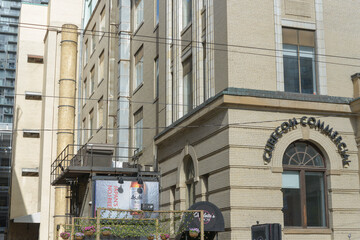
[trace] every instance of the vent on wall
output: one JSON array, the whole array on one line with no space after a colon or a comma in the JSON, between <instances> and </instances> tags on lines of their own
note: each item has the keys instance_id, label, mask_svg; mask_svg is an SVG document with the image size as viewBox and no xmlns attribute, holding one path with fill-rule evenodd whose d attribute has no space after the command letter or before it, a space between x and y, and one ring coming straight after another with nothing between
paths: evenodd
<instances>
[{"instance_id":1,"label":"vent on wall","mask_svg":"<svg viewBox=\"0 0 360 240\"><path fill-rule=\"evenodd\" d=\"M43 56L33 55L28 55L28 63L34 63L43 64L44 60L43 62Z\"/></svg>"},{"instance_id":2,"label":"vent on wall","mask_svg":"<svg viewBox=\"0 0 360 240\"><path fill-rule=\"evenodd\" d=\"M40 138L40 132L36 130L25 130L24 128L23 133L23 137L26 138Z\"/></svg>"},{"instance_id":3,"label":"vent on wall","mask_svg":"<svg viewBox=\"0 0 360 240\"><path fill-rule=\"evenodd\" d=\"M22 168L22 176L29 176L38 177L39 175L39 169L37 168Z\"/></svg>"},{"instance_id":4,"label":"vent on wall","mask_svg":"<svg viewBox=\"0 0 360 240\"><path fill-rule=\"evenodd\" d=\"M25 99L32 100L42 100L42 94L39 92L30 92L26 91L25 94Z\"/></svg>"}]
</instances>

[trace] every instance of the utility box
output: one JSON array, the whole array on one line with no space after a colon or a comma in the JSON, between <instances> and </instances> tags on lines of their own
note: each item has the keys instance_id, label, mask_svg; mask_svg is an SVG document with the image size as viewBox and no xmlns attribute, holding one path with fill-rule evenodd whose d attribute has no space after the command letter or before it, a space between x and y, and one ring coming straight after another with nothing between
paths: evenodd
<instances>
[{"instance_id":1,"label":"utility box","mask_svg":"<svg viewBox=\"0 0 360 240\"><path fill-rule=\"evenodd\" d=\"M254 240L281 240L282 238L281 229L281 225L279 224L276 223L272 224L268 224L254 225L251 227L252 237L251 239Z\"/></svg>"}]
</instances>

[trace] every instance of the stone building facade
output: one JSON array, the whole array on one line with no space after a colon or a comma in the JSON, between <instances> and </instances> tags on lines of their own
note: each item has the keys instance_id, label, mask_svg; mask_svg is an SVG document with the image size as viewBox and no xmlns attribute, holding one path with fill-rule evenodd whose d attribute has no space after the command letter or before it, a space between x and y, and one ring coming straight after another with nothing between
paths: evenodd
<instances>
[{"instance_id":1,"label":"stone building facade","mask_svg":"<svg viewBox=\"0 0 360 240\"><path fill-rule=\"evenodd\" d=\"M360 3L352 1L294 0L252 1L178 0L120 0L110 1L87 2L85 7L91 12L84 25L85 33L82 43L82 77L79 86L82 101L79 105L79 126L83 130L79 143L108 143L127 148L119 154L125 162L132 158L161 171L161 208L171 210L186 209L198 200L210 201L219 207L224 215L226 231L220 235L220 239L250 239L252 225L258 223L281 223L283 239L344 239L350 234L354 238L359 237L360 212L358 133L359 62L357 46L359 19L354 17ZM130 147L138 148L134 153Z\"/></svg>"}]
</instances>

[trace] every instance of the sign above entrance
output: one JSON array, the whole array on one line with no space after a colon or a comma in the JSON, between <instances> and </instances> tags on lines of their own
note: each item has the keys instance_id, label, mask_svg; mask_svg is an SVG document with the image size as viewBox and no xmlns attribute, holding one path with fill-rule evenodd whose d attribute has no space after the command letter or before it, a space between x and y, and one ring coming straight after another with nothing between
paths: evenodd
<instances>
[{"instance_id":1,"label":"sign above entrance","mask_svg":"<svg viewBox=\"0 0 360 240\"><path fill-rule=\"evenodd\" d=\"M333 128L328 125L326 125L324 121L317 120L315 117L310 117L304 116L299 119L294 118L282 123L281 125L277 127L268 140L265 146L264 151L263 157L264 161L268 163L271 161L273 152L276 144L282 136L293 129L298 125L304 126L308 126L313 129L315 129L319 131L323 134L329 137L336 146L341 157L343 161L343 166L348 166L351 161L347 159L350 157L347 153L348 149L346 143L344 143L342 138L337 131L333 130Z\"/></svg>"}]
</instances>

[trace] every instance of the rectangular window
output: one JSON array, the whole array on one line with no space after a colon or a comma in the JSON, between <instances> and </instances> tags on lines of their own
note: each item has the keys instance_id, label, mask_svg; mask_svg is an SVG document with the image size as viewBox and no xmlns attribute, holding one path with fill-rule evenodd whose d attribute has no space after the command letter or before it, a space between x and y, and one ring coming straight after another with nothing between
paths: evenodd
<instances>
[{"instance_id":1,"label":"rectangular window","mask_svg":"<svg viewBox=\"0 0 360 240\"><path fill-rule=\"evenodd\" d=\"M183 29L189 25L192 21L192 0L182 0L182 25L183 23L182 27Z\"/></svg>"},{"instance_id":2,"label":"rectangular window","mask_svg":"<svg viewBox=\"0 0 360 240\"><path fill-rule=\"evenodd\" d=\"M87 91L88 93L87 86L87 79L85 79L83 83L83 105L85 105L87 100L88 95L86 94L88 94Z\"/></svg>"},{"instance_id":3,"label":"rectangular window","mask_svg":"<svg viewBox=\"0 0 360 240\"><path fill-rule=\"evenodd\" d=\"M105 27L105 6L101 12L100 17L100 35L103 36L104 36L106 30Z\"/></svg>"},{"instance_id":4,"label":"rectangular window","mask_svg":"<svg viewBox=\"0 0 360 240\"><path fill-rule=\"evenodd\" d=\"M155 71L154 82L155 98L158 98L159 96L159 59L158 56L155 60L154 64L155 66L154 65Z\"/></svg>"},{"instance_id":5,"label":"rectangular window","mask_svg":"<svg viewBox=\"0 0 360 240\"><path fill-rule=\"evenodd\" d=\"M140 47L142 48L138 50L135 56L135 84L134 88L137 88L143 81L143 47Z\"/></svg>"},{"instance_id":6,"label":"rectangular window","mask_svg":"<svg viewBox=\"0 0 360 240\"><path fill-rule=\"evenodd\" d=\"M95 66L91 69L91 73L90 86L90 95L94 92L95 86L94 88L95 84Z\"/></svg>"},{"instance_id":7,"label":"rectangular window","mask_svg":"<svg viewBox=\"0 0 360 240\"><path fill-rule=\"evenodd\" d=\"M190 55L190 57L186 59L183 63L183 102L184 100L183 106L184 114L186 114L193 109L193 95L192 76L192 59Z\"/></svg>"},{"instance_id":8,"label":"rectangular window","mask_svg":"<svg viewBox=\"0 0 360 240\"><path fill-rule=\"evenodd\" d=\"M98 128L102 127L103 125L103 98L102 96L98 102L98 116L97 114L98 118L97 116L98 120Z\"/></svg>"},{"instance_id":9,"label":"rectangular window","mask_svg":"<svg viewBox=\"0 0 360 240\"><path fill-rule=\"evenodd\" d=\"M26 138L40 138L40 132L37 130L28 130L24 129L23 132L23 137Z\"/></svg>"},{"instance_id":10,"label":"rectangular window","mask_svg":"<svg viewBox=\"0 0 360 240\"><path fill-rule=\"evenodd\" d=\"M294 92L312 94L316 94L317 91L316 86L315 56L315 35L314 31L300 30L285 28L283 28L283 51L284 73L284 88L286 92Z\"/></svg>"},{"instance_id":11,"label":"rectangular window","mask_svg":"<svg viewBox=\"0 0 360 240\"><path fill-rule=\"evenodd\" d=\"M25 99L30 100L42 100L42 96L41 92L33 92L25 91Z\"/></svg>"},{"instance_id":12,"label":"rectangular window","mask_svg":"<svg viewBox=\"0 0 360 240\"><path fill-rule=\"evenodd\" d=\"M326 227L325 204L325 200L324 179L324 174L321 172L305 172L306 197L306 202L307 222L307 226L315 226L313 227L319 226Z\"/></svg>"},{"instance_id":13,"label":"rectangular window","mask_svg":"<svg viewBox=\"0 0 360 240\"><path fill-rule=\"evenodd\" d=\"M299 172L295 171L287 171L282 173L283 193L284 205L283 209L284 215L284 226L302 226L301 203L300 180Z\"/></svg>"},{"instance_id":14,"label":"rectangular window","mask_svg":"<svg viewBox=\"0 0 360 240\"><path fill-rule=\"evenodd\" d=\"M93 10L92 5L92 0L90 0L88 4L88 8L91 16Z\"/></svg>"},{"instance_id":15,"label":"rectangular window","mask_svg":"<svg viewBox=\"0 0 360 240\"><path fill-rule=\"evenodd\" d=\"M203 55L203 76L204 94L204 100L208 99L210 96L209 90L210 86L207 81L207 63L206 46L206 42L204 42L202 43Z\"/></svg>"},{"instance_id":16,"label":"rectangular window","mask_svg":"<svg viewBox=\"0 0 360 240\"><path fill-rule=\"evenodd\" d=\"M134 13L135 19L135 30L137 29L144 20L144 0L135 0L135 15Z\"/></svg>"},{"instance_id":17,"label":"rectangular window","mask_svg":"<svg viewBox=\"0 0 360 240\"><path fill-rule=\"evenodd\" d=\"M299 171L284 171L282 175L283 190L283 202L284 224L286 226L320 227L326 227L326 216L325 195L324 172L308 171L301 170Z\"/></svg>"},{"instance_id":18,"label":"rectangular window","mask_svg":"<svg viewBox=\"0 0 360 240\"><path fill-rule=\"evenodd\" d=\"M155 0L155 9L156 7L155 12L155 24L156 26L159 22L159 0Z\"/></svg>"},{"instance_id":19,"label":"rectangular window","mask_svg":"<svg viewBox=\"0 0 360 240\"><path fill-rule=\"evenodd\" d=\"M28 55L28 59L27 62L30 63L34 63L43 64L44 60L43 62L43 56L33 55Z\"/></svg>"},{"instance_id":20,"label":"rectangular window","mask_svg":"<svg viewBox=\"0 0 360 240\"><path fill-rule=\"evenodd\" d=\"M84 118L82 122L82 143L85 144L87 140L87 136L86 123L86 118Z\"/></svg>"},{"instance_id":21,"label":"rectangular window","mask_svg":"<svg viewBox=\"0 0 360 240\"><path fill-rule=\"evenodd\" d=\"M0 188L7 187L9 187L9 173L7 173L1 172L0 181Z\"/></svg>"},{"instance_id":22,"label":"rectangular window","mask_svg":"<svg viewBox=\"0 0 360 240\"><path fill-rule=\"evenodd\" d=\"M99 77L98 75L99 84L103 79L104 81L105 76L104 61L104 50L99 57Z\"/></svg>"},{"instance_id":23,"label":"rectangular window","mask_svg":"<svg viewBox=\"0 0 360 240\"><path fill-rule=\"evenodd\" d=\"M141 109L137 111L134 115L134 123L135 147L138 148L138 151L141 151L143 147L143 112L142 107Z\"/></svg>"},{"instance_id":24,"label":"rectangular window","mask_svg":"<svg viewBox=\"0 0 360 240\"><path fill-rule=\"evenodd\" d=\"M8 207L8 193L6 192L0 192L0 206L1 208L6 207Z\"/></svg>"},{"instance_id":25,"label":"rectangular window","mask_svg":"<svg viewBox=\"0 0 360 240\"><path fill-rule=\"evenodd\" d=\"M94 25L94 27L92 29L92 51L90 52L94 52L96 45L96 25Z\"/></svg>"},{"instance_id":26,"label":"rectangular window","mask_svg":"<svg viewBox=\"0 0 360 240\"><path fill-rule=\"evenodd\" d=\"M92 109L89 113L89 137L92 137L94 132L94 109Z\"/></svg>"},{"instance_id":27,"label":"rectangular window","mask_svg":"<svg viewBox=\"0 0 360 240\"><path fill-rule=\"evenodd\" d=\"M186 184L187 189L186 194L186 207L187 209L191 207L195 202L196 198L195 200L195 184L192 180L192 182Z\"/></svg>"},{"instance_id":28,"label":"rectangular window","mask_svg":"<svg viewBox=\"0 0 360 240\"><path fill-rule=\"evenodd\" d=\"M84 61L84 66L86 66L88 59L88 41L86 41L85 44L84 58L83 63Z\"/></svg>"}]
</instances>

